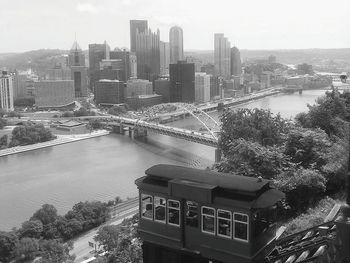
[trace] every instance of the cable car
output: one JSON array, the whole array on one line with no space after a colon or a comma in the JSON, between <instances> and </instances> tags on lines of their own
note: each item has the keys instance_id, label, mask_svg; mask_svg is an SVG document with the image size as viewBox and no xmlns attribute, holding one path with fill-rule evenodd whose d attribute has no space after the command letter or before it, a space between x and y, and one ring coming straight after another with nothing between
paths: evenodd
<instances>
[{"instance_id":1,"label":"cable car","mask_svg":"<svg viewBox=\"0 0 350 263\"><path fill-rule=\"evenodd\" d=\"M143 240L143 263L185 263L189 262L234 263L243 263L262 262L265 251L275 238L276 230L276 205L285 195L271 186L270 181L259 178L255 178L171 165L160 164L147 169L144 176L135 181L139 191L139 213L140 219L138 229L140 235Z\"/></svg>"}]
</instances>

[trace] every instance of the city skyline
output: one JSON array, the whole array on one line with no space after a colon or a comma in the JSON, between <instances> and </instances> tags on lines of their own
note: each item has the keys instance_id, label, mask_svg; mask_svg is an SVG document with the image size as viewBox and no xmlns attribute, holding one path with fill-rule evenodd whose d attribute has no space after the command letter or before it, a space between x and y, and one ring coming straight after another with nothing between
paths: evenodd
<instances>
[{"instance_id":1,"label":"city skyline","mask_svg":"<svg viewBox=\"0 0 350 263\"><path fill-rule=\"evenodd\" d=\"M99 43L105 40L113 47L130 47L130 37L129 20L140 19L148 20L149 26L155 30L160 28L160 41L169 42L169 28L175 25L180 26L184 33L184 46L186 50L213 50L213 41L214 33L223 33L231 40L232 44L237 46L241 49L294 49L317 48L343 48L350 47L350 35L346 33L350 25L350 16L346 13L350 8L350 2L345 0L325 1L312 0L305 2L299 0L293 1L293 5L278 0L239 2L234 2L222 0L213 5L202 1L153 1L129 0L116 1L110 0L100 1L90 0L80 1L76 0L55 2L39 0L32 2L18 0L2 3L0 29L1 35L6 35L0 47L0 53L19 52L40 49L63 49L68 50L75 35L83 50L86 50L89 43ZM119 34L111 34L111 25L113 28Z\"/></svg>"}]
</instances>

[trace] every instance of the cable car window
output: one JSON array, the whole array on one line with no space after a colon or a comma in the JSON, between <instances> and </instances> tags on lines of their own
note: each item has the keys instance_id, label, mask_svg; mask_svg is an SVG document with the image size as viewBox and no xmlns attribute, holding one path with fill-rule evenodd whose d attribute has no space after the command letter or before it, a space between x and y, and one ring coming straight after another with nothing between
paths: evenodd
<instances>
[{"instance_id":1,"label":"cable car window","mask_svg":"<svg viewBox=\"0 0 350 263\"><path fill-rule=\"evenodd\" d=\"M154 219L155 221L165 223L166 203L166 199L161 197L154 197L154 208L155 206L154 213Z\"/></svg>"},{"instance_id":2,"label":"cable car window","mask_svg":"<svg viewBox=\"0 0 350 263\"><path fill-rule=\"evenodd\" d=\"M175 200L168 200L168 224L179 226L180 224L180 202Z\"/></svg>"},{"instance_id":3,"label":"cable car window","mask_svg":"<svg viewBox=\"0 0 350 263\"><path fill-rule=\"evenodd\" d=\"M214 208L206 207L202 207L202 232L215 235L215 210Z\"/></svg>"},{"instance_id":4,"label":"cable car window","mask_svg":"<svg viewBox=\"0 0 350 263\"><path fill-rule=\"evenodd\" d=\"M153 218L153 197L149 195L143 194L141 195L142 205L142 217L148 219L152 220Z\"/></svg>"},{"instance_id":5,"label":"cable car window","mask_svg":"<svg viewBox=\"0 0 350 263\"><path fill-rule=\"evenodd\" d=\"M217 212L217 232L218 236L226 237L231 238L232 233L231 216L231 212L229 211L218 209Z\"/></svg>"},{"instance_id":6,"label":"cable car window","mask_svg":"<svg viewBox=\"0 0 350 263\"><path fill-rule=\"evenodd\" d=\"M248 215L239 213L234 213L234 238L237 239L245 241L248 241Z\"/></svg>"},{"instance_id":7,"label":"cable car window","mask_svg":"<svg viewBox=\"0 0 350 263\"><path fill-rule=\"evenodd\" d=\"M190 201L187 201L186 204L186 225L192 226L193 227L198 227L198 203Z\"/></svg>"}]
</instances>

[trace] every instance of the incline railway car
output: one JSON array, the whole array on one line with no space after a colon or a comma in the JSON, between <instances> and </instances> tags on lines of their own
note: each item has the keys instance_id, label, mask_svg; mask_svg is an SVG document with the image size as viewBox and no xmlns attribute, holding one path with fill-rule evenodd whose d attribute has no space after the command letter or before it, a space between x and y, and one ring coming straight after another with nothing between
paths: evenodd
<instances>
[{"instance_id":1,"label":"incline railway car","mask_svg":"<svg viewBox=\"0 0 350 263\"><path fill-rule=\"evenodd\" d=\"M284 197L283 193L271 187L269 181L259 178L253 178L171 165L159 164L146 170L146 176L139 178L135 182L139 190L140 221L138 230L143 240L143 251L144 263L178 263L196 262L235 263L262 262L265 248L274 240L276 231L276 204Z\"/></svg>"}]
</instances>

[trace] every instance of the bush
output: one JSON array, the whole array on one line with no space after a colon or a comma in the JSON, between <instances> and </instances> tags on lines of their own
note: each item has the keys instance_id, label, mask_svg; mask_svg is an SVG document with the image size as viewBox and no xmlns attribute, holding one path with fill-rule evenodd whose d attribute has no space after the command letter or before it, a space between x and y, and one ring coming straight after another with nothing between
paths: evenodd
<instances>
[{"instance_id":1,"label":"bush","mask_svg":"<svg viewBox=\"0 0 350 263\"><path fill-rule=\"evenodd\" d=\"M3 129L7 124L7 120L3 118L0 118L0 129Z\"/></svg>"},{"instance_id":2,"label":"bush","mask_svg":"<svg viewBox=\"0 0 350 263\"><path fill-rule=\"evenodd\" d=\"M46 128L41 124L37 124L31 123L30 122L17 127L13 129L12 134L11 143L10 141L9 147L13 147L21 145L28 145L52 140L56 138L57 137L53 135L50 130Z\"/></svg>"}]
</instances>

